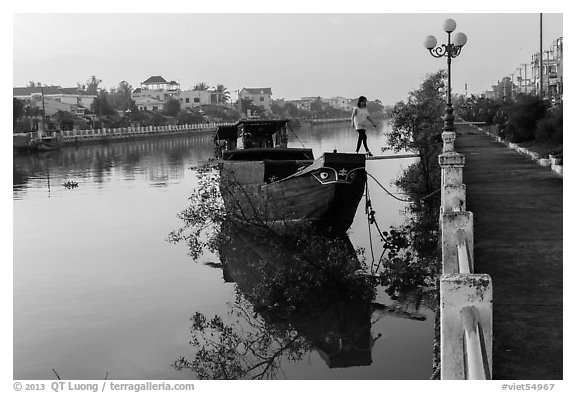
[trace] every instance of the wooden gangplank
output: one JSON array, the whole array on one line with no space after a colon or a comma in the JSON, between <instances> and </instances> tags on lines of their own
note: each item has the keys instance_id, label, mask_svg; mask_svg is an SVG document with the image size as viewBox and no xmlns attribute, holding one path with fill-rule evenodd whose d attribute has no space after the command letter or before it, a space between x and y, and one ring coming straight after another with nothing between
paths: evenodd
<instances>
[{"instance_id":1,"label":"wooden gangplank","mask_svg":"<svg viewBox=\"0 0 576 393\"><path fill-rule=\"evenodd\" d=\"M366 160L376 160L395 159L412 158L416 158L420 156L417 154L404 154L402 155L393 155L373 156L368 156L367 155Z\"/></svg>"}]
</instances>

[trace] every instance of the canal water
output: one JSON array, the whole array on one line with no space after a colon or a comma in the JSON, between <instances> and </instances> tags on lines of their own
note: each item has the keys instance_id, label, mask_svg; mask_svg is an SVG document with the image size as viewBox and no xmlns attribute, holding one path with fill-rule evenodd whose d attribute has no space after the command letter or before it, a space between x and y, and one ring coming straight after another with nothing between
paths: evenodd
<instances>
[{"instance_id":1,"label":"canal water","mask_svg":"<svg viewBox=\"0 0 576 393\"><path fill-rule=\"evenodd\" d=\"M236 298L236 284L224 281L223 270L205 264L219 261L219 255L207 252L200 261L193 262L184 243L172 244L167 241L169 232L183 226L178 214L189 205L188 197L198 185L197 173L190 168L213 157L212 139L209 133L63 148L56 152L13 156L13 297L14 379L55 379L54 369L63 379L125 379L196 379L191 370L178 370L172 365L181 357L193 360L196 349L190 345L192 318L198 312L209 318L217 315L227 321ZM434 312L421 305L417 311L426 318L411 319L392 314L373 314L368 327L375 340L369 355L369 364L332 367L326 356L312 346L297 358L279 359L279 366L272 378L298 380L316 379L409 380L428 379L432 372L434 323ZM290 137L290 145L312 147L316 157L327 151L354 152L357 133L346 123L296 128ZM370 193L380 229L404 223L406 203L392 197L369 179ZM390 184L413 159L368 160L367 171L400 200L404 197ZM368 260L371 246L363 199L349 233L353 246L365 248ZM377 155L386 142L386 125L368 132L368 143ZM374 302L391 307L401 305L381 288ZM373 236L372 245L379 256L380 241ZM77 182L77 187L67 188L62 185L68 181Z\"/></svg>"}]
</instances>

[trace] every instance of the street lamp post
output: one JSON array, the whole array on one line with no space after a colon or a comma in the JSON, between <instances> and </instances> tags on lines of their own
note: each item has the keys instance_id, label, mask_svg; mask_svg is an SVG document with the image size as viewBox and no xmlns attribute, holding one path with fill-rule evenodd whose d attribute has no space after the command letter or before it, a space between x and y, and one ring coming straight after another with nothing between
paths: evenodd
<instances>
[{"instance_id":1,"label":"street lamp post","mask_svg":"<svg viewBox=\"0 0 576 393\"><path fill-rule=\"evenodd\" d=\"M451 41L451 33L456 29L456 22L452 19L448 19L444 22L443 27L444 31L448 34L448 43L437 47L437 41L435 37L430 35L425 38L424 45L430 52L431 55L436 58L447 57L448 84L446 104L443 131L448 132L453 132L455 128L454 123L453 109L451 99L451 60L459 55L463 46L467 43L467 38L465 34L460 32L455 34L453 44Z\"/></svg>"}]
</instances>

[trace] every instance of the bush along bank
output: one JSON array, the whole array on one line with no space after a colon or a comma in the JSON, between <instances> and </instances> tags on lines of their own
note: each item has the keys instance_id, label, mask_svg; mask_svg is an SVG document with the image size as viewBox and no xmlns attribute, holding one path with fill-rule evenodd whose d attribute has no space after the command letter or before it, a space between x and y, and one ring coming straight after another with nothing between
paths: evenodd
<instances>
[{"instance_id":1,"label":"bush along bank","mask_svg":"<svg viewBox=\"0 0 576 393\"><path fill-rule=\"evenodd\" d=\"M460 98L456 100L455 107L459 116L465 121L478 122L484 122L488 131L505 141L526 149L531 152L538 154L539 158L549 159L550 155L557 159L562 159L563 149L563 102L554 104L537 96L532 95L520 94L513 100L494 100L487 98L477 98L473 96L469 98Z\"/></svg>"}]
</instances>

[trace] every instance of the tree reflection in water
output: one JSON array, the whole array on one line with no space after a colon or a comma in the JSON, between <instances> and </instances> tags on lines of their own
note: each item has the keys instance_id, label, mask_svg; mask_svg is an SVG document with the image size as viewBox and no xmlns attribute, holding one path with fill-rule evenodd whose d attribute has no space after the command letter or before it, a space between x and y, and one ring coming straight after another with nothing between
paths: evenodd
<instances>
[{"instance_id":1,"label":"tree reflection in water","mask_svg":"<svg viewBox=\"0 0 576 393\"><path fill-rule=\"evenodd\" d=\"M270 379L276 377L283 361L296 362L313 350L317 351L329 367L368 366L372 361L372 347L380 335L372 336L371 326L384 315L419 320L426 319L419 311L423 287L434 286L433 270L418 262L418 252L413 249L410 237L421 235L414 222L385 234L382 240L385 249L377 265L367 266L363 253L355 250L347 236L336 236L320 232L311 225L305 223L285 225L281 227L240 224L228 220L222 210L214 209L216 192L212 181L199 183L209 191L198 189L199 198L192 198L193 205L181 213L186 225L183 229L172 233L171 241L186 240L191 248L191 255L198 258L198 243L190 241L207 222L216 224L217 229L212 228L207 243L220 254L221 264L214 266L222 268L225 281L236 283L236 296L227 317L214 316L210 318L200 313L193 315L190 343L194 350L193 358L180 357L173 366L179 370L192 370L199 379ZM378 287L383 285L395 301L390 306L374 303ZM186 236L184 230L192 230L193 236ZM207 170L203 175L213 177L213 173Z\"/></svg>"}]
</instances>

